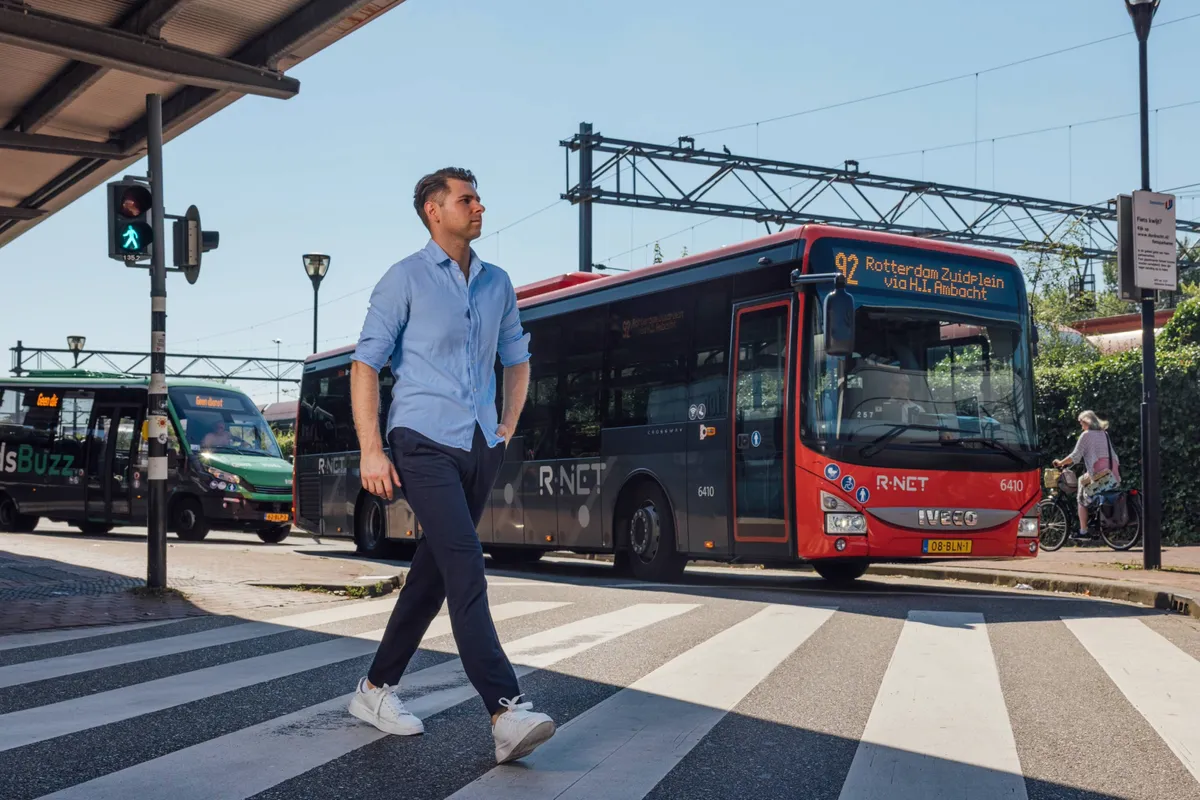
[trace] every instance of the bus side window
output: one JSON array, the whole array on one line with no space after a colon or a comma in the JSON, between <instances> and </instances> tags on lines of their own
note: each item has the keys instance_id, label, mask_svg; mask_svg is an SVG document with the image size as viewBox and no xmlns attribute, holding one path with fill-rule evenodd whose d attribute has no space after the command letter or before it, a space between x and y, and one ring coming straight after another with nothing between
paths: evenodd
<instances>
[{"instance_id":1,"label":"bus side window","mask_svg":"<svg viewBox=\"0 0 1200 800\"><path fill-rule=\"evenodd\" d=\"M3 399L0 403L0 419L4 419L4 438L10 445L23 443L43 447L51 447L58 422L58 414L63 395L55 389L5 389Z\"/></svg>"},{"instance_id":2,"label":"bus side window","mask_svg":"<svg viewBox=\"0 0 1200 800\"><path fill-rule=\"evenodd\" d=\"M62 401L53 452L63 456L70 456L73 461L68 469L82 469L86 448L86 442L93 403L93 394L89 392L74 392L65 395Z\"/></svg>"}]
</instances>

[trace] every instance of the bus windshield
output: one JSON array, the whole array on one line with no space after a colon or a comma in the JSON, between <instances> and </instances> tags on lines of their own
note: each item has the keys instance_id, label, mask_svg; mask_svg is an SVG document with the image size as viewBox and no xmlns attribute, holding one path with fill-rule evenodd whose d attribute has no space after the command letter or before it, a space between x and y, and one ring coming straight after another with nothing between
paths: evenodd
<instances>
[{"instance_id":1,"label":"bus windshield","mask_svg":"<svg viewBox=\"0 0 1200 800\"><path fill-rule=\"evenodd\" d=\"M173 387L169 389L169 397L182 425L191 452L210 452L262 456L282 458L277 441L261 413L248 397L237 392L205 388Z\"/></svg>"},{"instance_id":2,"label":"bus windshield","mask_svg":"<svg viewBox=\"0 0 1200 800\"><path fill-rule=\"evenodd\" d=\"M851 445L868 457L885 445L990 447L1012 454L1037 449L1031 404L1030 365L1023 331L1018 323L969 316L955 311L866 306L856 309L855 352L845 359L826 356L819 324L810 325L807 428L819 440Z\"/></svg>"}]
</instances>

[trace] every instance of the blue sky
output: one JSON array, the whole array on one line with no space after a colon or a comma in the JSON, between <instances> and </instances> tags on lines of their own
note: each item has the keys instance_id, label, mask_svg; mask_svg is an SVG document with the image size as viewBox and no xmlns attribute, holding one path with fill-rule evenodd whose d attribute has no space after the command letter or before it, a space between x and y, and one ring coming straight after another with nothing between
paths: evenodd
<instances>
[{"instance_id":1,"label":"blue sky","mask_svg":"<svg viewBox=\"0 0 1200 800\"><path fill-rule=\"evenodd\" d=\"M284 357L302 358L311 351L312 292L299 257L312 249L333 255L321 292L320 335L322 350L355 340L372 284L390 264L424 244L427 235L411 207L412 186L420 174L451 163L475 170L487 211L479 253L508 270L518 284L573 270L577 262L578 210L565 202L498 234L494 232L556 201L564 186L564 149L558 145L587 120L605 135L658 142L968 73L973 77L868 102L697 138L697 146L829 166L854 158L874 172L1092 203L1139 186L1137 117L1084 126L1079 122L1137 111L1136 42L1122 0L1012 0L989 4L928 0L861 0L821 3L780 0L612 0L603 4L541 0L410 0L291 71L303 88L291 101L246 98L166 145L167 210L199 205L206 228L220 230L221 248L206 255L198 284L168 276L168 348L172 351L274 356L278 337ZM0 320L0 345L64 346L67 334L82 333L96 349L146 350L149 337L149 278L106 258L102 187L0 250L8 304ZM668 257L710 249L763 234L753 223L601 206L595 210L595 259L622 269L647 264L656 238ZM1199 100L1193 55L1200 31L1198 17L1154 30L1150 43L1150 106L1154 108ZM1152 114L1152 185L1163 189L1200 181L1200 104ZM1128 36L1016 67L972 75L1002 64L1117 34ZM1200 12L1197 4L1163 0L1158 24ZM1062 124L1073 128L998 141L993 138ZM274 400L275 386L244 384L258 400ZM1179 215L1193 219L1200 210L1184 190ZM981 145L935 150L979 137ZM873 156L923 149L927 152L882 159Z\"/></svg>"}]
</instances>

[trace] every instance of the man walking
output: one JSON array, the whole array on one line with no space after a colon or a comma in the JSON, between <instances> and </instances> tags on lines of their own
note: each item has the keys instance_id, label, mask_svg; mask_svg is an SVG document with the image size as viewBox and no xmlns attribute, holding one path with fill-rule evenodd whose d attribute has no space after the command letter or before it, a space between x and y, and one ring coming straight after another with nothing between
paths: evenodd
<instances>
[{"instance_id":1,"label":"man walking","mask_svg":"<svg viewBox=\"0 0 1200 800\"><path fill-rule=\"evenodd\" d=\"M390 734L411 735L424 732L423 722L406 709L395 690L428 627L446 600L464 671L490 712L498 764L526 756L555 733L555 724L549 716L531 711L531 703L517 703L521 696L515 673L501 646L489 611L482 548L475 530L526 398L529 379L528 336L521 327L512 281L501 268L482 262L469 245L481 235L483 209L471 171L447 167L422 178L416 185L413 205L432 237L424 248L392 266L375 287L353 360L351 381L353 414L361 451L361 480L365 489L390 501L397 487L411 506L424 533L368 674L361 679L349 705L350 714ZM390 360L396 383L386 428L391 460L383 452L379 421L379 370ZM494 363L498 354L503 366L503 419L497 420Z\"/></svg>"}]
</instances>

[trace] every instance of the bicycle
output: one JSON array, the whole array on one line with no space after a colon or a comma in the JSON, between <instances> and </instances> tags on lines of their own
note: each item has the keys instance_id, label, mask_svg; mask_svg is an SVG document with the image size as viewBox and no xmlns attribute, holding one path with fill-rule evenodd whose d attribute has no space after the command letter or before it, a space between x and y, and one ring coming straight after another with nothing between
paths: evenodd
<instances>
[{"instance_id":1,"label":"bicycle","mask_svg":"<svg viewBox=\"0 0 1200 800\"><path fill-rule=\"evenodd\" d=\"M1098 536L1113 550L1122 551L1131 549L1142 537L1142 514L1140 493L1135 489L1119 489L1104 491L1097 494L1088 510L1088 527L1085 533L1080 533L1075 496L1078 486L1078 479L1073 471L1048 468L1043 472L1043 486L1050 494L1039 502L1040 526L1039 542L1042 550L1051 552L1060 549L1069 537L1076 542L1094 541Z\"/></svg>"}]
</instances>

